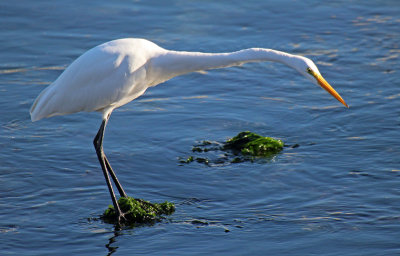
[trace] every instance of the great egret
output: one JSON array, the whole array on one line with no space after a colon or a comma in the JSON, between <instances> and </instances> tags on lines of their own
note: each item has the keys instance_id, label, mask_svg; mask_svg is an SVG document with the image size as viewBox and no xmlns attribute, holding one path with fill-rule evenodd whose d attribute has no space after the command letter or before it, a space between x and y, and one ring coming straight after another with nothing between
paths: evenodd
<instances>
[{"instance_id":1,"label":"great egret","mask_svg":"<svg viewBox=\"0 0 400 256\"><path fill-rule=\"evenodd\" d=\"M176 76L191 72L241 65L248 62L274 61L282 63L296 70L314 83L327 90L330 94L347 107L346 103L321 75L315 64L308 58L270 49L258 48L251 48L229 53L209 53L174 51L163 49L154 43L144 39L125 38L107 42L93 48L82 55L69 65L61 75L49 86L42 91L33 104L30 110L32 122L40 119L60 115L70 114L83 111L97 111L102 113L102 123L93 142L114 206L119 215L119 220L124 217L118 205L109 176L110 174L122 198L127 196L110 165L103 150L103 138L106 125L113 110L129 102L142 95L146 90Z\"/></svg>"}]
</instances>

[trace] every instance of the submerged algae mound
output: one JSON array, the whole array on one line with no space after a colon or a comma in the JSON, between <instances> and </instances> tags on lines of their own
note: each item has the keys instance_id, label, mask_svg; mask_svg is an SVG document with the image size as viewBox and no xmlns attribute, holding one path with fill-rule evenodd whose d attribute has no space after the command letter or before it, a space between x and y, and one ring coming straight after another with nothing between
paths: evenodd
<instances>
[{"instance_id":1,"label":"submerged algae mound","mask_svg":"<svg viewBox=\"0 0 400 256\"><path fill-rule=\"evenodd\" d=\"M226 142L224 146L224 150L228 149L233 151L240 152L244 155L256 157L267 157L280 152L283 148L284 144L281 140L277 140L269 137L264 137L260 135L247 131L241 132L236 136L230 139Z\"/></svg>"},{"instance_id":2,"label":"submerged algae mound","mask_svg":"<svg viewBox=\"0 0 400 256\"><path fill-rule=\"evenodd\" d=\"M223 143L206 141L200 143L192 148L192 152L200 156L190 156L185 159L180 159L180 163L189 163L194 161L208 165L213 164L237 163L247 161L253 161L257 159L269 159L281 151L285 144L280 140L262 136L248 131L244 131L239 133L239 134ZM215 158L215 152L218 152L219 157ZM220 152L224 152L221 157ZM214 152L213 155L209 152Z\"/></svg>"},{"instance_id":3,"label":"submerged algae mound","mask_svg":"<svg viewBox=\"0 0 400 256\"><path fill-rule=\"evenodd\" d=\"M163 203L151 203L147 201L141 199L137 199L130 197L122 197L118 199L118 204L121 210L124 214L125 219L124 224L128 225L143 224L151 224L161 220L163 215L168 215L172 214L175 210L174 204L166 201ZM118 218L117 213L111 204L105 211L101 217L105 222L110 223L118 223Z\"/></svg>"}]
</instances>

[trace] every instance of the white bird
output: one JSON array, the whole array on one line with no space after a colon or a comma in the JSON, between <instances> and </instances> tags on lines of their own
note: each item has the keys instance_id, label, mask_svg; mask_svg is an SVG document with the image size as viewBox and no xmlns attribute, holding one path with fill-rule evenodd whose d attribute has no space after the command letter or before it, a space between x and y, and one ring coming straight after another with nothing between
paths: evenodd
<instances>
[{"instance_id":1,"label":"white bird","mask_svg":"<svg viewBox=\"0 0 400 256\"><path fill-rule=\"evenodd\" d=\"M321 75L315 64L308 58L270 49L258 48L251 48L229 53L209 53L174 51L164 49L154 43L144 39L125 38L107 42L91 49L72 62L54 82L42 91L33 104L30 110L32 122L45 118L60 115L70 114L83 111L96 111L102 113L102 123L93 143L115 208L119 215L119 220L123 219L123 214L118 205L109 176L111 176L122 198L127 196L110 165L103 151L103 138L106 125L113 110L139 97L150 87L155 86L174 77L191 72L235 66L250 62L272 61L282 63L296 70L315 84L327 90L330 94L347 107L346 103Z\"/></svg>"}]
</instances>

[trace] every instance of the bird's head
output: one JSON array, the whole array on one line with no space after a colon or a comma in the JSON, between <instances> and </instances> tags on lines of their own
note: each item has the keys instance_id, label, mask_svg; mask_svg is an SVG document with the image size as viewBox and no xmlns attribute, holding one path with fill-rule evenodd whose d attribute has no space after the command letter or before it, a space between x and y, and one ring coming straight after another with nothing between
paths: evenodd
<instances>
[{"instance_id":1,"label":"bird's head","mask_svg":"<svg viewBox=\"0 0 400 256\"><path fill-rule=\"evenodd\" d=\"M320 86L328 92L340 102L347 107L349 106L346 103L339 94L333 88L322 76L319 71L317 67L312 60L302 56L295 56L292 60L291 64L290 65L300 73L310 80L313 83Z\"/></svg>"}]
</instances>

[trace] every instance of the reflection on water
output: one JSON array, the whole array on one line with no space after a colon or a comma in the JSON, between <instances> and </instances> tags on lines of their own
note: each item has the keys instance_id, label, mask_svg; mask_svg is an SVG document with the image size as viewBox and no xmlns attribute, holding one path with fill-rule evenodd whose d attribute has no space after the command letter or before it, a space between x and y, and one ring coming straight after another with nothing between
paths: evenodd
<instances>
[{"instance_id":1,"label":"reflection on water","mask_svg":"<svg viewBox=\"0 0 400 256\"><path fill-rule=\"evenodd\" d=\"M0 184L0 249L4 255L98 255L165 254L169 255L232 254L311 255L398 255L400 251L397 235L400 230L399 161L400 157L399 124L399 22L398 1L335 1L331 2L307 1L239 1L221 2L177 1L148 1L83 3L76 1L40 1L0 2L0 95ZM117 230L111 225L94 220L111 202L91 143L101 121L97 113L84 113L47 119L34 123L30 121L29 108L39 92L58 77L65 67L86 50L106 41L125 37L140 37L150 39L166 49L194 51L224 52L253 47L273 48L307 56L313 59L324 76L349 104L349 109L342 107L324 91L314 86L287 67L276 63L253 63L238 67L185 75L148 90L145 95L115 111L107 128L104 147L110 161L129 195L157 202L167 200L177 203L177 211L163 222L133 229ZM223 141L245 130L281 139L287 144L300 146L284 151L268 163L247 163L213 166L196 163L181 165L178 158L190 154L193 145L202 140Z\"/></svg>"},{"instance_id":2,"label":"reflection on water","mask_svg":"<svg viewBox=\"0 0 400 256\"><path fill-rule=\"evenodd\" d=\"M24 68L20 68L6 69L0 70L0 74L7 74L23 72L37 71L46 70L62 70L62 72L65 68L66 67L61 67L56 66L52 67L38 67Z\"/></svg>"},{"instance_id":3,"label":"reflection on water","mask_svg":"<svg viewBox=\"0 0 400 256\"><path fill-rule=\"evenodd\" d=\"M113 245L116 241L116 240L120 234L121 231L114 231L114 235L110 238L109 239L109 244L108 242L105 246L108 250L108 254L106 255L111 255L116 252L116 251L118 248L118 246L113 246L112 243Z\"/></svg>"}]
</instances>

